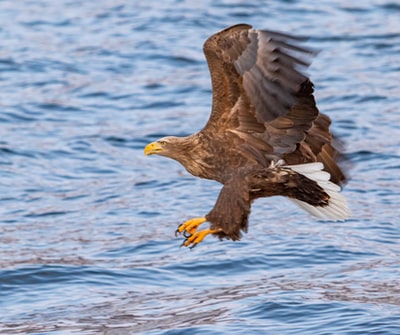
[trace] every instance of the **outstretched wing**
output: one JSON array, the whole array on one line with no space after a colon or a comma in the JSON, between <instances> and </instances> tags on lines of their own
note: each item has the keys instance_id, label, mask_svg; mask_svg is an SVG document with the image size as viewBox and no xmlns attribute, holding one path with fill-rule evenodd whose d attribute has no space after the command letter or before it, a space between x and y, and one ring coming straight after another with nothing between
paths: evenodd
<instances>
[{"instance_id":1,"label":"outstretched wing","mask_svg":"<svg viewBox=\"0 0 400 335\"><path fill-rule=\"evenodd\" d=\"M233 107L240 97L245 94L254 108L253 113L259 122L269 122L280 116L286 115L296 101L296 95L302 84L307 78L302 72L309 64L308 60L313 53L312 51L295 45L304 39L276 32L261 30L254 30L250 25L240 24L226 29L210 37L205 43L203 48L207 59L212 79L213 95L213 106L211 120L218 120Z\"/></svg>"},{"instance_id":2,"label":"outstretched wing","mask_svg":"<svg viewBox=\"0 0 400 335\"><path fill-rule=\"evenodd\" d=\"M291 164L320 160L318 156L326 145L334 151L330 144L332 138L329 132L329 118L319 113L313 95L313 84L304 73L315 51L299 46L304 39L276 32L252 29L251 25L241 24L223 30L207 39L203 47L211 75L213 93L212 112L203 132L219 140L231 132L241 139L241 147L260 161L265 157L276 156L284 158L289 154ZM328 156L326 146L324 155ZM338 167L333 163L332 169Z\"/></svg>"}]
</instances>

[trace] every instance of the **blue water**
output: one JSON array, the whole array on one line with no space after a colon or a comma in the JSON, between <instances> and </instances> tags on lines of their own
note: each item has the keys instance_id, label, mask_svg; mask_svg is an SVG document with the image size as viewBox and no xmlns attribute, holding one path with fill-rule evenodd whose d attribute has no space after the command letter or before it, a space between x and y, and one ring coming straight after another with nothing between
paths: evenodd
<instances>
[{"instance_id":1,"label":"blue water","mask_svg":"<svg viewBox=\"0 0 400 335\"><path fill-rule=\"evenodd\" d=\"M237 0L199 1L152 1L2 0L0 7L0 334L350 334L400 334L400 80L400 6L397 1L383 0L349 1L241 1ZM222 27L245 21L256 27L310 35L309 46L322 50L308 71L316 87L318 106L333 119L333 130L343 140L351 177L344 191L354 216L346 222L319 222L281 198L260 199L254 205L250 220L250 231L239 243L209 238L194 249L179 248L183 238L173 236L177 225L192 217L205 215L212 207L221 188L217 183L193 178L176 162L158 157L143 157L143 148L146 143L168 134L189 134L200 129L208 118L211 101L210 79L202 50L203 41Z\"/></svg>"}]
</instances>

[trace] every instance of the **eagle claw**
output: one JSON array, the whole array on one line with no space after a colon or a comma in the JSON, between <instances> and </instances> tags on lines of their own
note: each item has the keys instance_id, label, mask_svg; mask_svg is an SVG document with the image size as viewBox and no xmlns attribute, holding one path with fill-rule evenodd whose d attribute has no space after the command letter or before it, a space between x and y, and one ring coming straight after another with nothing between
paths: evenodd
<instances>
[{"instance_id":1,"label":"eagle claw","mask_svg":"<svg viewBox=\"0 0 400 335\"><path fill-rule=\"evenodd\" d=\"M185 230L184 232L183 230L183 236L187 239L191 237L193 235L191 234Z\"/></svg>"},{"instance_id":2,"label":"eagle claw","mask_svg":"<svg viewBox=\"0 0 400 335\"><path fill-rule=\"evenodd\" d=\"M185 247L190 245L190 242L188 242L188 238L186 238L182 243L180 246L180 247L184 247L185 245ZM194 244L190 246L189 249L193 249L198 243L192 243Z\"/></svg>"},{"instance_id":3,"label":"eagle claw","mask_svg":"<svg viewBox=\"0 0 400 335\"><path fill-rule=\"evenodd\" d=\"M194 218L183 223L183 224L179 225L174 235L182 234L185 238L181 246L189 247L192 249L199 243L203 241L203 240L207 235L217 233L221 231L221 229L211 230L213 229L206 229L198 231L197 232L197 228L203 223L207 221L204 217L199 218Z\"/></svg>"},{"instance_id":4,"label":"eagle claw","mask_svg":"<svg viewBox=\"0 0 400 335\"><path fill-rule=\"evenodd\" d=\"M193 233L190 237L186 238L184 242L183 241L182 246L189 247L190 245L190 249L192 249L199 243L203 241L203 240L207 235L217 233L221 231L221 229L214 230L210 229L204 229L206 230L197 231Z\"/></svg>"},{"instance_id":5,"label":"eagle claw","mask_svg":"<svg viewBox=\"0 0 400 335\"><path fill-rule=\"evenodd\" d=\"M175 232L175 236L182 233L185 238L188 238L194 234L199 226L200 225L205 222L206 222L206 219L202 217L203 218L194 218L185 222L178 226L177 230Z\"/></svg>"},{"instance_id":6,"label":"eagle claw","mask_svg":"<svg viewBox=\"0 0 400 335\"><path fill-rule=\"evenodd\" d=\"M192 237L192 234L185 230L180 230L179 228L184 224L180 224L182 225L179 225L177 230L175 232L175 237L177 237L181 232L186 239L190 237L191 235Z\"/></svg>"}]
</instances>

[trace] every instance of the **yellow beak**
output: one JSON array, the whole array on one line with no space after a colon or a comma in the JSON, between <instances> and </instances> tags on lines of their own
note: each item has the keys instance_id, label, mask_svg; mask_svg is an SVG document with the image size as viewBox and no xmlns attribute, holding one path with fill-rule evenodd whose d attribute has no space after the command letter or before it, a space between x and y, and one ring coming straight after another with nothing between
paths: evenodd
<instances>
[{"instance_id":1,"label":"yellow beak","mask_svg":"<svg viewBox=\"0 0 400 335\"><path fill-rule=\"evenodd\" d=\"M144 154L147 156L152 154L156 154L160 152L163 149L160 143L156 142L153 142L149 144L144 148Z\"/></svg>"}]
</instances>

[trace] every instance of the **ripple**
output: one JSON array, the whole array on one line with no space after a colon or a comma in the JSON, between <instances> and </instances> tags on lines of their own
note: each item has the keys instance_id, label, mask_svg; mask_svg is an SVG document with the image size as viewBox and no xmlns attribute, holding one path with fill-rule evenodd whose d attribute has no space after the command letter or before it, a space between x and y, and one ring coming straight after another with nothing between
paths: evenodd
<instances>
[{"instance_id":1,"label":"ripple","mask_svg":"<svg viewBox=\"0 0 400 335\"><path fill-rule=\"evenodd\" d=\"M398 114L399 98L397 57L399 49L398 18L399 5L392 1L368 2L349 4L334 0L319 3L290 1L250 3L233 1L181 1L164 3L113 1L38 1L30 3L0 0L1 29L0 70L1 107L0 120L0 294L0 333L15 334L43 333L50 334L187 334L367 334L372 333L399 334L400 291L398 209L400 205ZM160 157L144 158L143 149L147 143L170 134L186 136L202 128L209 116L212 92L209 74L202 48L205 39L218 29L244 20L256 27L310 35L309 46L322 51L309 69L316 88L315 93L319 108L333 119L332 126L339 139L343 139L344 165L351 175L343 191L354 214L347 222L318 222L280 198L261 199L253 204L249 231L239 243L209 238L192 250L179 247L184 237L174 237L176 226L187 219L207 213L214 205L221 185L192 177L177 163Z\"/></svg>"}]
</instances>

